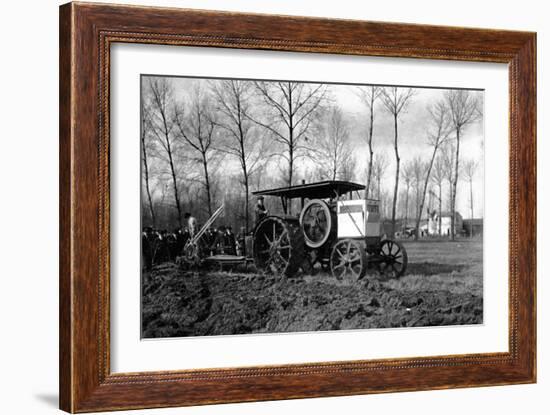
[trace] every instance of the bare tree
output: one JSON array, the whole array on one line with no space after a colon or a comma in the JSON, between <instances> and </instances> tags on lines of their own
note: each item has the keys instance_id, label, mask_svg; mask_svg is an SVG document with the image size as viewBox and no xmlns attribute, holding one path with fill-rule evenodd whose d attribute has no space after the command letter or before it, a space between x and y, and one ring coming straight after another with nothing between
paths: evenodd
<instances>
[{"instance_id":1,"label":"bare tree","mask_svg":"<svg viewBox=\"0 0 550 415\"><path fill-rule=\"evenodd\" d=\"M357 165L357 160L354 156L352 152L350 152L349 156L346 160L344 164L341 169L341 174L340 179L344 181L353 181L355 180Z\"/></svg>"},{"instance_id":2,"label":"bare tree","mask_svg":"<svg viewBox=\"0 0 550 415\"><path fill-rule=\"evenodd\" d=\"M387 190L382 189L379 198L381 211L385 219L391 217L391 208L392 204L393 196L392 192Z\"/></svg>"},{"instance_id":3,"label":"bare tree","mask_svg":"<svg viewBox=\"0 0 550 415\"><path fill-rule=\"evenodd\" d=\"M454 172L454 176L452 184L451 201L451 237L454 241L455 235L455 225L456 191L459 175L460 146L461 136L468 125L478 120L481 115L479 101L476 96L469 91L465 90L449 90L445 92L446 103L449 110L451 122L455 135L456 140L455 149L456 153L454 159L455 163Z\"/></svg>"},{"instance_id":4,"label":"bare tree","mask_svg":"<svg viewBox=\"0 0 550 415\"><path fill-rule=\"evenodd\" d=\"M245 231L248 234L249 224L249 198L250 178L261 166L265 159L264 150L265 141L254 135L253 130L254 124L249 117L253 115L252 103L253 86L250 81L232 80L224 80L211 82L211 88L215 103L215 107L219 115L216 123L228 137L218 149L238 160L242 172L241 183L244 187L245 195L244 211Z\"/></svg>"},{"instance_id":5,"label":"bare tree","mask_svg":"<svg viewBox=\"0 0 550 415\"><path fill-rule=\"evenodd\" d=\"M417 240L420 233L420 222L422 215L425 196L425 189L424 187L427 169L427 164L420 158L422 157L417 156L411 161L412 167L413 180L414 190L415 212L414 220L415 226L415 240Z\"/></svg>"},{"instance_id":6,"label":"bare tree","mask_svg":"<svg viewBox=\"0 0 550 415\"><path fill-rule=\"evenodd\" d=\"M214 117L214 112L209 98L198 83L191 89L189 101L189 105L181 104L176 106L173 117L175 125L177 138L190 148L195 154L192 160L201 165L202 171L202 178L201 182L205 192L208 215L212 216L212 186L209 168L209 164L214 152L214 134L216 123Z\"/></svg>"},{"instance_id":7,"label":"bare tree","mask_svg":"<svg viewBox=\"0 0 550 415\"><path fill-rule=\"evenodd\" d=\"M157 225L164 228L168 221L169 214L166 201L168 190L168 184L164 182L160 182L158 188L159 188L160 198L157 198L155 202L155 210L161 214L157 214L158 218Z\"/></svg>"},{"instance_id":8,"label":"bare tree","mask_svg":"<svg viewBox=\"0 0 550 415\"><path fill-rule=\"evenodd\" d=\"M292 186L295 170L295 161L308 155L310 149L305 143L309 140L307 134L313 124L318 111L327 94L327 87L322 84L311 84L286 81L284 82L254 82L256 92L265 106L266 111L263 117L256 117L248 114L251 120L264 128L269 132L280 149L273 154L283 159L288 163L288 167L285 181L288 186Z\"/></svg>"},{"instance_id":9,"label":"bare tree","mask_svg":"<svg viewBox=\"0 0 550 415\"><path fill-rule=\"evenodd\" d=\"M455 166L455 155L456 153L454 144L452 142L448 142L442 147L441 151L445 174L445 180L448 185L448 193L447 208L450 212L453 198L453 185Z\"/></svg>"},{"instance_id":10,"label":"bare tree","mask_svg":"<svg viewBox=\"0 0 550 415\"><path fill-rule=\"evenodd\" d=\"M381 181L388 166L388 159L384 153L380 153L375 155L373 161L373 168L372 175L373 173L372 179L376 184L377 194L377 198L381 201Z\"/></svg>"},{"instance_id":11,"label":"bare tree","mask_svg":"<svg viewBox=\"0 0 550 415\"><path fill-rule=\"evenodd\" d=\"M148 156L153 144L149 137L151 133L151 122L148 108L142 101L141 112L141 139L142 157L144 181L147 199L151 217L152 226L156 228L156 220L155 211L152 200L150 187L149 168L149 163Z\"/></svg>"},{"instance_id":12,"label":"bare tree","mask_svg":"<svg viewBox=\"0 0 550 415\"><path fill-rule=\"evenodd\" d=\"M442 223L441 212L442 214L442 194L443 184L445 181L445 168L443 160L441 155L436 158L433 166L430 179L434 184L437 187L438 193L434 195L438 202L438 234L441 235Z\"/></svg>"},{"instance_id":13,"label":"bare tree","mask_svg":"<svg viewBox=\"0 0 550 415\"><path fill-rule=\"evenodd\" d=\"M470 232L470 237L474 236L473 235L473 224L474 212L473 189L473 181L475 177L477 171L478 163L474 160L469 160L464 163L463 172L465 177L469 184L470 196L470 218L471 220L469 232Z\"/></svg>"},{"instance_id":14,"label":"bare tree","mask_svg":"<svg viewBox=\"0 0 550 415\"><path fill-rule=\"evenodd\" d=\"M398 195L400 159L398 144L398 119L406 110L411 100L415 93L415 90L411 88L386 87L381 90L381 96L382 102L386 110L390 113L393 118L394 124L394 150L396 162L395 182L394 187L392 207L392 237L395 233L396 220L396 208Z\"/></svg>"},{"instance_id":15,"label":"bare tree","mask_svg":"<svg viewBox=\"0 0 550 415\"><path fill-rule=\"evenodd\" d=\"M367 141L369 153L367 172L367 177L365 194L365 198L368 198L371 190L371 184L373 164L373 156L374 152L373 147L373 137L375 113L375 105L381 93L381 88L373 85L373 86L358 87L358 96L367 108L369 119Z\"/></svg>"},{"instance_id":16,"label":"bare tree","mask_svg":"<svg viewBox=\"0 0 550 415\"><path fill-rule=\"evenodd\" d=\"M401 174L405 185L405 211L404 226L407 226L408 221L409 205L409 197L410 189L414 181L414 175L413 166L411 162L409 162L404 164L403 169Z\"/></svg>"},{"instance_id":17,"label":"bare tree","mask_svg":"<svg viewBox=\"0 0 550 415\"><path fill-rule=\"evenodd\" d=\"M349 128L340 108L331 105L325 112L324 122L320 123L318 127L318 137L316 141L315 149L312 149L315 158L318 163L320 175L322 179L335 180L342 177L344 172L349 166L353 159L352 150L349 144Z\"/></svg>"},{"instance_id":18,"label":"bare tree","mask_svg":"<svg viewBox=\"0 0 550 415\"><path fill-rule=\"evenodd\" d=\"M424 180L422 192L420 196L415 228L416 228L415 236L415 240L417 240L419 235L419 230L421 218L424 207L425 198L431 173L437 154L441 147L448 139L451 133L449 111L444 101L440 101L427 108L430 115L427 136L428 143L432 150L431 157L428 164Z\"/></svg>"},{"instance_id":19,"label":"bare tree","mask_svg":"<svg viewBox=\"0 0 550 415\"><path fill-rule=\"evenodd\" d=\"M149 78L148 87L148 98L147 103L149 108L148 115L152 133L155 137L161 148L161 158L167 162L171 178L175 204L177 211L177 218L179 226L182 227L182 217L180 200L178 188L178 180L176 170L175 156L177 145L176 140L173 134L174 124L172 117L170 115L173 106L174 92L171 83L165 78Z\"/></svg>"}]
</instances>

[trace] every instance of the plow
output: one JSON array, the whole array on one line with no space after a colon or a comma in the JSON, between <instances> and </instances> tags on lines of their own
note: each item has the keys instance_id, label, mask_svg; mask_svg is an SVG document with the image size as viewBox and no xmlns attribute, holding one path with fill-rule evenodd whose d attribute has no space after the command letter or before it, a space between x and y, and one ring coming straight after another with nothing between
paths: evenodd
<instances>
[{"instance_id":1,"label":"plow","mask_svg":"<svg viewBox=\"0 0 550 415\"><path fill-rule=\"evenodd\" d=\"M184 246L182 256L178 258L178 262L190 266L200 266L204 260L204 247L202 242L202 238L208 229L223 212L224 210L224 205L222 204L202 226L198 232L191 236Z\"/></svg>"}]
</instances>

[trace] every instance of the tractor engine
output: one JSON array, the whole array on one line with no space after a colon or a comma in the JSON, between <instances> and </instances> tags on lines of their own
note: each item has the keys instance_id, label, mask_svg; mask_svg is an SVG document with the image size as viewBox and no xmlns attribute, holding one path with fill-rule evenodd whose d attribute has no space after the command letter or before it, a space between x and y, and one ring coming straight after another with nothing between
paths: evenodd
<instances>
[{"instance_id":1,"label":"tractor engine","mask_svg":"<svg viewBox=\"0 0 550 415\"><path fill-rule=\"evenodd\" d=\"M337 233L338 239L350 238L355 239L364 239L368 247L372 245L377 245L380 240L381 234L381 228L379 206L379 201L375 200L346 200L337 202Z\"/></svg>"}]
</instances>

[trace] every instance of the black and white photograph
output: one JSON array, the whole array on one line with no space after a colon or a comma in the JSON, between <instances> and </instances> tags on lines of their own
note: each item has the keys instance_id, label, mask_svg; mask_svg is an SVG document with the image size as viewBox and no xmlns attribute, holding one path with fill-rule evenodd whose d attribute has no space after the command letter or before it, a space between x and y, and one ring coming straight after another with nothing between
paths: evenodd
<instances>
[{"instance_id":1,"label":"black and white photograph","mask_svg":"<svg viewBox=\"0 0 550 415\"><path fill-rule=\"evenodd\" d=\"M142 74L140 103L141 179L141 330L142 339L437 326L483 324L484 122L484 90L413 85L341 84L291 80L232 79Z\"/></svg>"}]
</instances>

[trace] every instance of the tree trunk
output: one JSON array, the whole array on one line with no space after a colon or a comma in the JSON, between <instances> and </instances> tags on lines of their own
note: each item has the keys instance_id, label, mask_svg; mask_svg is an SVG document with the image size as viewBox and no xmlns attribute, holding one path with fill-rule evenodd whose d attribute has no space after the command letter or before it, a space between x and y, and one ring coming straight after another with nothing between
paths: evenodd
<instances>
[{"instance_id":1,"label":"tree trunk","mask_svg":"<svg viewBox=\"0 0 550 415\"><path fill-rule=\"evenodd\" d=\"M289 164L288 187L292 186L293 177L294 159L294 124L292 102L292 92L291 83L288 83L288 92L289 122ZM290 215L292 211L292 199L288 199L287 206L287 213Z\"/></svg>"},{"instance_id":2,"label":"tree trunk","mask_svg":"<svg viewBox=\"0 0 550 415\"><path fill-rule=\"evenodd\" d=\"M245 136L242 123L240 101L239 102L238 110L238 114L239 141L240 147L241 165L243 172L243 179L245 190L245 234L249 233L248 232L249 224L249 183L248 170L247 166L245 149L244 144L245 140Z\"/></svg>"},{"instance_id":3,"label":"tree trunk","mask_svg":"<svg viewBox=\"0 0 550 415\"><path fill-rule=\"evenodd\" d=\"M405 227L407 226L408 222L408 217L409 199L409 193L410 189L407 187L406 193L405 210Z\"/></svg>"},{"instance_id":4,"label":"tree trunk","mask_svg":"<svg viewBox=\"0 0 550 415\"><path fill-rule=\"evenodd\" d=\"M172 180L174 192L174 197L177 211L177 215L178 225L182 228L182 216L179 195L177 184L177 180L173 158L170 140L166 117L165 112L161 111L164 129L164 137L166 141L166 148L169 160L169 163Z\"/></svg>"},{"instance_id":5,"label":"tree trunk","mask_svg":"<svg viewBox=\"0 0 550 415\"><path fill-rule=\"evenodd\" d=\"M182 218L180 202L176 176L175 167L173 161L172 153L170 144L168 136L166 137L169 160L169 164L170 166L174 192L174 197L176 205L178 218L178 223L181 228L182 226Z\"/></svg>"},{"instance_id":6,"label":"tree trunk","mask_svg":"<svg viewBox=\"0 0 550 415\"><path fill-rule=\"evenodd\" d=\"M470 237L473 237L473 185L471 177L469 181L470 187L470 207L471 213L470 217L471 221L470 226Z\"/></svg>"},{"instance_id":7,"label":"tree trunk","mask_svg":"<svg viewBox=\"0 0 550 415\"><path fill-rule=\"evenodd\" d=\"M418 240L420 223L424 206L424 203L428 185L431 172L437 152L439 146L434 146L434 148L428 169L427 170L421 198L420 200L419 207L417 214L415 229L416 229L415 234L415 240Z\"/></svg>"},{"instance_id":8,"label":"tree trunk","mask_svg":"<svg viewBox=\"0 0 550 415\"><path fill-rule=\"evenodd\" d=\"M400 164L400 159L398 149L398 139L397 112L394 115L394 148L396 159L396 169L394 191L392 209L392 228L391 237L393 238L395 234L396 218L396 207L398 195L399 176Z\"/></svg>"},{"instance_id":9,"label":"tree trunk","mask_svg":"<svg viewBox=\"0 0 550 415\"><path fill-rule=\"evenodd\" d=\"M244 184L245 190L245 234L249 233L248 232L249 226L249 182L248 173L246 165L246 161L243 157L242 163L243 163Z\"/></svg>"},{"instance_id":10,"label":"tree trunk","mask_svg":"<svg viewBox=\"0 0 550 415\"><path fill-rule=\"evenodd\" d=\"M142 138L142 142L143 162L144 166L145 184L149 207L151 215L152 223L152 227L156 229L156 218L151 196L150 188L149 183L149 174L148 167L147 154L145 144L145 140L146 139Z\"/></svg>"},{"instance_id":11,"label":"tree trunk","mask_svg":"<svg viewBox=\"0 0 550 415\"><path fill-rule=\"evenodd\" d=\"M245 173L245 234L248 234L249 224L249 188L248 177Z\"/></svg>"},{"instance_id":12,"label":"tree trunk","mask_svg":"<svg viewBox=\"0 0 550 415\"><path fill-rule=\"evenodd\" d=\"M371 193L370 191L371 189L372 168L373 160L373 153L371 144L369 142L369 160L368 164L367 181L366 185L365 198L368 199Z\"/></svg>"},{"instance_id":13,"label":"tree trunk","mask_svg":"<svg viewBox=\"0 0 550 415\"><path fill-rule=\"evenodd\" d=\"M374 112L373 108L374 104L374 94L371 95L370 116L369 136L368 140L369 156L368 168L366 188L366 193L365 198L368 199L370 193L371 183L372 172L373 158L373 148L372 144L373 132L373 122L374 116L373 112Z\"/></svg>"},{"instance_id":14,"label":"tree trunk","mask_svg":"<svg viewBox=\"0 0 550 415\"><path fill-rule=\"evenodd\" d=\"M289 187L292 186L293 176L293 153L292 149L290 150L289 169L287 182L287 186Z\"/></svg>"},{"instance_id":15,"label":"tree trunk","mask_svg":"<svg viewBox=\"0 0 550 415\"><path fill-rule=\"evenodd\" d=\"M459 159L460 137L460 130L458 127L456 130L456 141L455 166L454 179L453 181L451 198L451 239L455 241L456 225L456 214L455 210L456 206L456 193L458 178Z\"/></svg>"},{"instance_id":16,"label":"tree trunk","mask_svg":"<svg viewBox=\"0 0 550 415\"><path fill-rule=\"evenodd\" d=\"M210 183L208 169L206 157L206 153L203 153L202 156L203 162L203 166L205 178L205 187L207 199L207 205L209 217L212 216L211 196L210 187Z\"/></svg>"},{"instance_id":17,"label":"tree trunk","mask_svg":"<svg viewBox=\"0 0 550 415\"><path fill-rule=\"evenodd\" d=\"M442 210L442 183L439 183L439 217L438 215L439 236L443 235L442 234L442 220L441 216Z\"/></svg>"}]
</instances>

